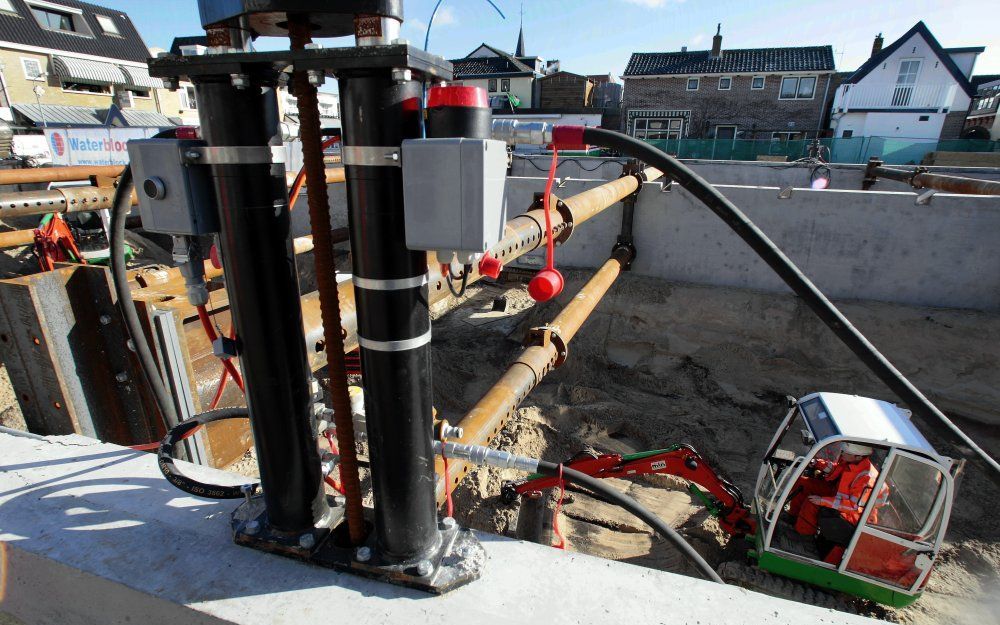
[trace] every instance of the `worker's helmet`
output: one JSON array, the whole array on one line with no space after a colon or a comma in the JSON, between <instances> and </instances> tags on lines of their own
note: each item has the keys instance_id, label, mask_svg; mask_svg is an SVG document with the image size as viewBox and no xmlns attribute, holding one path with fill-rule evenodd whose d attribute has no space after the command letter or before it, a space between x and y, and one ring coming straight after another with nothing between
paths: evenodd
<instances>
[{"instance_id":1,"label":"worker's helmet","mask_svg":"<svg viewBox=\"0 0 1000 625\"><path fill-rule=\"evenodd\" d=\"M842 452L854 455L867 457L872 455L874 450L870 446L849 442L843 443Z\"/></svg>"}]
</instances>

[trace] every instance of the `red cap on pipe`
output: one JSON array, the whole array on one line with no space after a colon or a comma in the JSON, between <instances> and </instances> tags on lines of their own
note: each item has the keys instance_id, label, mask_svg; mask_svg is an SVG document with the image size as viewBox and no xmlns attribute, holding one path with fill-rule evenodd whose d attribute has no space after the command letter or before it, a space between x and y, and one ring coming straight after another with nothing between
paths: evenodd
<instances>
[{"instance_id":1,"label":"red cap on pipe","mask_svg":"<svg viewBox=\"0 0 1000 625\"><path fill-rule=\"evenodd\" d=\"M564 284L564 278L558 270L546 268L538 272L529 283L528 288L529 295L536 301L543 302L548 300L556 296L562 291Z\"/></svg>"},{"instance_id":2,"label":"red cap on pipe","mask_svg":"<svg viewBox=\"0 0 1000 625\"><path fill-rule=\"evenodd\" d=\"M215 269L222 269L221 259L216 245L214 244L210 247L209 258L211 263Z\"/></svg>"},{"instance_id":3,"label":"red cap on pipe","mask_svg":"<svg viewBox=\"0 0 1000 625\"><path fill-rule=\"evenodd\" d=\"M560 125L554 127L552 131L553 144L557 146L564 145L577 146L584 145L583 134L586 126L570 125Z\"/></svg>"},{"instance_id":4,"label":"red cap on pipe","mask_svg":"<svg viewBox=\"0 0 1000 625\"><path fill-rule=\"evenodd\" d=\"M448 85L431 87L428 92L427 103L427 108L446 107L490 108L487 93L482 87Z\"/></svg>"},{"instance_id":5,"label":"red cap on pipe","mask_svg":"<svg viewBox=\"0 0 1000 625\"><path fill-rule=\"evenodd\" d=\"M481 275L494 279L499 277L503 264L499 259L488 253L481 258L478 269Z\"/></svg>"}]
</instances>

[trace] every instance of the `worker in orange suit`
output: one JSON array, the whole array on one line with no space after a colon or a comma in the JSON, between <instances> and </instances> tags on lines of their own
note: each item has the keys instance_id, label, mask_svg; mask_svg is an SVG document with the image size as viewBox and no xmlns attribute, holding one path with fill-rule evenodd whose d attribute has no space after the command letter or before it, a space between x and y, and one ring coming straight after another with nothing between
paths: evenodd
<instances>
[{"instance_id":1,"label":"worker in orange suit","mask_svg":"<svg viewBox=\"0 0 1000 625\"><path fill-rule=\"evenodd\" d=\"M789 512L795 520L794 528L799 535L813 537L818 535L830 543L845 546L849 543L880 473L871 461L873 449L868 446L850 442L844 444L837 462L816 459L813 464L819 477L803 477L795 487L799 490L790 502Z\"/></svg>"}]
</instances>

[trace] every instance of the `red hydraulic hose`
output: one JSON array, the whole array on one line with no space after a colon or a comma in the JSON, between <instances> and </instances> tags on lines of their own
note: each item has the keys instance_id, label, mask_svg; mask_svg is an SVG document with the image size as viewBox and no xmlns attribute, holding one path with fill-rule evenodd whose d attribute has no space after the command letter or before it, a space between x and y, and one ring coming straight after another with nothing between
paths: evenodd
<instances>
[{"instance_id":1,"label":"red hydraulic hose","mask_svg":"<svg viewBox=\"0 0 1000 625\"><path fill-rule=\"evenodd\" d=\"M218 338L207 311L204 305L198 305L196 309L203 328L208 338L213 344ZM244 388L242 377L229 358L220 358L223 365L242 392Z\"/></svg>"},{"instance_id":2,"label":"red hydraulic hose","mask_svg":"<svg viewBox=\"0 0 1000 625\"><path fill-rule=\"evenodd\" d=\"M306 181L306 170L304 164L298 172L294 180L289 193L289 210L293 209L303 186ZM340 137L331 137L323 141L322 146L324 150L340 141Z\"/></svg>"}]
</instances>

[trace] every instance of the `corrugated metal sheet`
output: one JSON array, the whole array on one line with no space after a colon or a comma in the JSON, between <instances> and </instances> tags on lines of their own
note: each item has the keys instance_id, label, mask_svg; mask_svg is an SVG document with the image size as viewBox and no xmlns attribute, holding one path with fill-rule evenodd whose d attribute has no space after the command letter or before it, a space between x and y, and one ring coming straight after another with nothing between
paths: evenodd
<instances>
[{"instance_id":1,"label":"corrugated metal sheet","mask_svg":"<svg viewBox=\"0 0 1000 625\"><path fill-rule=\"evenodd\" d=\"M96 108L74 106L26 104L14 104L12 107L14 111L38 126L104 126L104 119L100 117Z\"/></svg>"},{"instance_id":2,"label":"corrugated metal sheet","mask_svg":"<svg viewBox=\"0 0 1000 625\"><path fill-rule=\"evenodd\" d=\"M151 88L164 89L163 81L158 78L151 77L147 68L141 68L125 66L121 66L121 69L124 73L127 79L126 85L136 87Z\"/></svg>"},{"instance_id":3,"label":"corrugated metal sheet","mask_svg":"<svg viewBox=\"0 0 1000 625\"><path fill-rule=\"evenodd\" d=\"M92 36L82 32L73 34L42 28L33 16L24 0L9 0L19 16L0 11L0 47L5 42L89 55L139 62L145 62L150 56L148 49L132 22L122 11L73 0L47 0L54 3L82 11L82 17ZM120 36L105 34L95 18L95 13L108 17L115 23Z\"/></svg>"},{"instance_id":4,"label":"corrugated metal sheet","mask_svg":"<svg viewBox=\"0 0 1000 625\"><path fill-rule=\"evenodd\" d=\"M130 83L119 66L110 63L53 55L52 64L56 75L66 81L104 85L120 85Z\"/></svg>"},{"instance_id":5,"label":"corrugated metal sheet","mask_svg":"<svg viewBox=\"0 0 1000 625\"><path fill-rule=\"evenodd\" d=\"M127 126L132 127L171 127L176 125L167 116L157 112L131 109L120 109L119 113Z\"/></svg>"}]
</instances>

